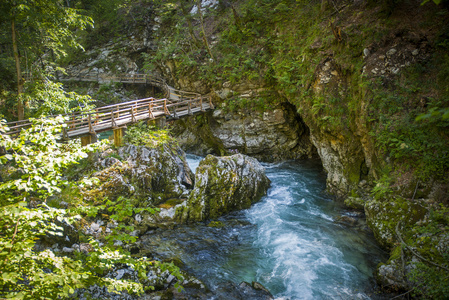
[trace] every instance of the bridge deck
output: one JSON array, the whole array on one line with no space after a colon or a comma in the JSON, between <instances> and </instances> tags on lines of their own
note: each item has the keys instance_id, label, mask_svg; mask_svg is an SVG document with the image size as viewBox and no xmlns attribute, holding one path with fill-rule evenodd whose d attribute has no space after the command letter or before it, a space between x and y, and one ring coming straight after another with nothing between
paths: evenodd
<instances>
[{"instance_id":1,"label":"bridge deck","mask_svg":"<svg viewBox=\"0 0 449 300\"><path fill-rule=\"evenodd\" d=\"M111 105L100 107L90 111L79 112L71 114L65 115L66 120L64 129L63 138L68 138L70 139L123 127L130 124L145 120L157 119L162 117L177 118L205 111L214 108L210 98L205 98L201 97L196 99L183 100L174 102L164 99L147 98ZM31 127L31 121L27 120L11 122L7 123L10 130L8 134L13 135L18 134L22 129Z\"/></svg>"}]
</instances>

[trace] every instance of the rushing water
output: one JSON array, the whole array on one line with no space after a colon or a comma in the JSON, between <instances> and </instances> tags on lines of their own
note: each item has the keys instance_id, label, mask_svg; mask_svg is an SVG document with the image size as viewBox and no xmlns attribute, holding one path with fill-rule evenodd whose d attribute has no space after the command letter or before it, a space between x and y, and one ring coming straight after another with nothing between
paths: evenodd
<instances>
[{"instance_id":1,"label":"rushing water","mask_svg":"<svg viewBox=\"0 0 449 300\"><path fill-rule=\"evenodd\" d=\"M231 282L235 283L257 281L264 285L275 297L289 299L379 299L373 292L374 281L372 274L376 264L386 257L366 230L347 226L334 221L340 216L348 213L325 193L325 175L317 162L288 162L277 164L265 164L266 172L272 183L267 196L247 210L235 213L220 219L224 227L209 227L204 224L180 227L174 230L158 230L147 233L152 237L145 242L146 247L163 257L179 257L184 262L187 269L214 290L219 290L224 282ZM187 160L194 171L201 158L189 155Z\"/></svg>"}]
</instances>

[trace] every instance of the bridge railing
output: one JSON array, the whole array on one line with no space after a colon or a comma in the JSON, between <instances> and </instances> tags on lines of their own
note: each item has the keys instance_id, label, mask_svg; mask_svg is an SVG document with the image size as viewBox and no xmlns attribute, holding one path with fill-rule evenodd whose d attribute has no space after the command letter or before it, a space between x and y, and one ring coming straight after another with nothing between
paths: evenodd
<instances>
[{"instance_id":1,"label":"bridge railing","mask_svg":"<svg viewBox=\"0 0 449 300\"><path fill-rule=\"evenodd\" d=\"M121 74L109 76L104 74L97 71L98 72L81 72L76 74L72 74L64 75L60 74L59 80L66 81L70 80L87 81L94 81L113 82L130 83L134 83L151 84L163 88L168 93L168 86L166 82L161 78L157 76L149 74Z\"/></svg>"},{"instance_id":2,"label":"bridge railing","mask_svg":"<svg viewBox=\"0 0 449 300\"><path fill-rule=\"evenodd\" d=\"M104 106L87 111L81 111L63 115L67 119L65 123L66 125L63 130L63 137L67 138L71 138L84 135L88 133L93 133L110 130L143 120L156 118L162 116L170 116L175 118L179 115L186 115L205 110L213 107L210 97L206 98L201 96L201 97L178 101L174 102L167 99L162 99L148 98L136 100ZM10 129L8 135L17 135L22 129L31 127L32 124L30 120L21 120L23 121L8 122L7 124Z\"/></svg>"},{"instance_id":3,"label":"bridge railing","mask_svg":"<svg viewBox=\"0 0 449 300\"><path fill-rule=\"evenodd\" d=\"M86 72L70 75L64 76L60 76L60 80L68 80L91 81L116 82L127 83L138 83L155 85L164 89L166 93L166 98L170 99L174 101L185 100L190 100L201 97L201 94L193 92L189 92L176 89L169 87L165 80L156 75L148 74L120 74L112 76L103 75L98 72Z\"/></svg>"}]
</instances>

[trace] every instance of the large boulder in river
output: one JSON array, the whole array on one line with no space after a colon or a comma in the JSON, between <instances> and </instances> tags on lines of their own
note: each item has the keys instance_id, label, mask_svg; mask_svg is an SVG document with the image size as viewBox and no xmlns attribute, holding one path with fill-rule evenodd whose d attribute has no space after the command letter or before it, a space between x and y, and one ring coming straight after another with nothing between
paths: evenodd
<instances>
[{"instance_id":1,"label":"large boulder in river","mask_svg":"<svg viewBox=\"0 0 449 300\"><path fill-rule=\"evenodd\" d=\"M115 199L121 196L136 199L140 206L157 205L173 198L181 198L186 199L193 187L193 180L194 176L185 159L185 153L176 145L171 143L167 143L156 147L140 146L130 145L120 148L116 151L111 149L102 153L96 165L100 170L92 175L100 180L97 186L84 192L84 195L96 199L102 199L104 198Z\"/></svg>"},{"instance_id":2,"label":"large boulder in river","mask_svg":"<svg viewBox=\"0 0 449 300\"><path fill-rule=\"evenodd\" d=\"M241 154L225 157L217 157L210 155L203 159L196 170L195 179L195 186L186 203L178 208L176 214L177 219L183 223L216 218L232 211L248 208L265 194L270 184L270 181L265 174L265 170L261 164L255 159Z\"/></svg>"}]
</instances>

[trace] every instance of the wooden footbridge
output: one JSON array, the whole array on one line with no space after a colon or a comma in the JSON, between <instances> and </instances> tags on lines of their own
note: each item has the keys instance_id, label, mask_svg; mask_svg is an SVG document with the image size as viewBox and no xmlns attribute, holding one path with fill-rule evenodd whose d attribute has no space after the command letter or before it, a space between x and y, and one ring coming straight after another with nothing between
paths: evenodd
<instances>
[{"instance_id":1,"label":"wooden footbridge","mask_svg":"<svg viewBox=\"0 0 449 300\"><path fill-rule=\"evenodd\" d=\"M63 131L62 139L71 139L81 137L82 144L85 145L96 141L96 134L101 132L114 130L114 144L118 146L122 143L123 130L127 125L141 121L147 121L156 120L163 121L167 118L175 119L212 109L214 108L210 96L206 97L196 93L186 92L173 89L172 97L161 99L149 98L130 101L96 108L91 110L76 112L64 115L67 121ZM17 134L24 128L28 128L32 125L30 120L21 120L23 121L8 122L7 125L10 129L8 134L13 135Z\"/></svg>"},{"instance_id":2,"label":"wooden footbridge","mask_svg":"<svg viewBox=\"0 0 449 300\"><path fill-rule=\"evenodd\" d=\"M110 75L102 73L96 72L81 72L77 74L60 75L59 78L60 81L81 81L88 82L111 83L115 83L142 84L159 87L163 90L165 94L164 98L166 98L173 101L191 99L200 97L201 95L197 93L184 91L170 87L164 79L157 75L151 74L127 74Z\"/></svg>"}]
</instances>

